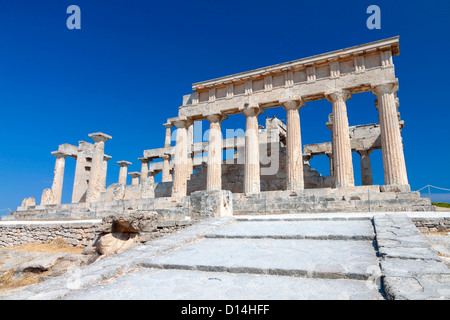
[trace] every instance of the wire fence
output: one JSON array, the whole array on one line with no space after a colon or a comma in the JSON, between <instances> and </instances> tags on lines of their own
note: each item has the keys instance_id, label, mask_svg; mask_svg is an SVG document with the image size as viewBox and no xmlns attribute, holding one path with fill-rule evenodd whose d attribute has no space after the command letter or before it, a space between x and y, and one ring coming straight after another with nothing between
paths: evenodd
<instances>
[{"instance_id":1,"label":"wire fence","mask_svg":"<svg viewBox=\"0 0 450 320\"><path fill-rule=\"evenodd\" d=\"M431 188L437 189L439 190L446 191L450 192L450 189L439 187L438 187L431 185L427 185L415 191L419 192L427 188L428 189L428 193L430 201L431 202L432 202L431 195Z\"/></svg>"}]
</instances>

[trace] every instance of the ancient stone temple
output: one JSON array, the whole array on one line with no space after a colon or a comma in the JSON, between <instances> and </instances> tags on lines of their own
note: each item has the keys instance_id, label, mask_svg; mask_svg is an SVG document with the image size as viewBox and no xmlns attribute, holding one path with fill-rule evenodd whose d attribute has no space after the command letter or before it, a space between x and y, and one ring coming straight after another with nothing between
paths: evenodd
<instances>
[{"instance_id":1,"label":"ancient stone temple","mask_svg":"<svg viewBox=\"0 0 450 320\"><path fill-rule=\"evenodd\" d=\"M56 158L53 183L50 189L44 190L40 204L27 197L19 208L5 219L73 219L102 217L112 212L123 212L129 210L152 210L158 212L159 219L195 219L205 216L222 216L236 214L293 213L306 212L426 211L432 209L428 199L420 199L419 193L410 190L405 162L401 132L404 124L398 111L399 103L397 96L399 81L396 77L393 57L399 56L399 37L387 39L193 84L192 93L184 96L181 107L173 106L174 116L168 118L161 133L162 148L145 150L140 158L141 171L128 173L129 161L117 161L116 170L120 170L118 183L106 186L108 161L112 158L105 154L110 136L103 133L90 133L91 143L81 141L78 146L63 144L53 154ZM309 102L320 99L328 100L330 113L326 126L330 129L330 141L302 146L300 108L308 108ZM374 105L379 114L379 123L349 126L346 103L352 96L364 92L373 92ZM72 203L61 205L65 160L68 156L77 159L73 190ZM245 136L222 137L221 123L237 114L245 115ZM370 154L374 149L381 149L384 169L384 185L373 185ZM310 158L325 154L329 159L331 174L324 176L310 166ZM194 142L194 124L205 119L209 125L208 141ZM270 108L283 108L287 114L285 122L275 118L266 118L265 123L258 123L258 116ZM360 156L360 168L353 168L352 151ZM355 186L354 170L361 170L361 186ZM222 158L224 150L231 151L233 156L227 159ZM127 186L127 174L132 177L132 184ZM172 130L176 138L175 145L171 143ZM161 172L161 181L157 182L154 176Z\"/></svg>"}]
</instances>

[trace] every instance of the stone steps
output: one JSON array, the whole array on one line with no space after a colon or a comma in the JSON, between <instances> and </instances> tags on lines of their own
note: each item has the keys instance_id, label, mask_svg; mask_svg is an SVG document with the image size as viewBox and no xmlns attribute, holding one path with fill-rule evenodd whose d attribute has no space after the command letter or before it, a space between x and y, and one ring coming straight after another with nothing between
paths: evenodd
<instances>
[{"instance_id":1,"label":"stone steps","mask_svg":"<svg viewBox=\"0 0 450 320\"><path fill-rule=\"evenodd\" d=\"M243 273L266 275L279 275L306 278L367 280L374 278L374 270L379 274L378 260L373 244L374 234L370 220L352 221L304 221L241 221L208 234L203 240L162 256L150 259L142 263L144 267L168 270L176 269L181 270L212 272Z\"/></svg>"}]
</instances>

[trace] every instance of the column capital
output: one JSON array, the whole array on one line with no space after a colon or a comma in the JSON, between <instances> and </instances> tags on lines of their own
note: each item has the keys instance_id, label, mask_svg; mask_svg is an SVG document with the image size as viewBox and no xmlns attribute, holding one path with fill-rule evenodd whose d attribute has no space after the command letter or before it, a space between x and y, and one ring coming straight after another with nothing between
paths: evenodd
<instances>
[{"instance_id":1,"label":"column capital","mask_svg":"<svg viewBox=\"0 0 450 320\"><path fill-rule=\"evenodd\" d=\"M118 161L117 164L121 167L127 167L133 163L126 161Z\"/></svg>"},{"instance_id":2,"label":"column capital","mask_svg":"<svg viewBox=\"0 0 450 320\"><path fill-rule=\"evenodd\" d=\"M163 154L161 157L161 159L166 160L171 160L171 157L173 157L169 154Z\"/></svg>"},{"instance_id":3,"label":"column capital","mask_svg":"<svg viewBox=\"0 0 450 320\"><path fill-rule=\"evenodd\" d=\"M111 136L101 132L95 132L97 133L92 133L88 135L91 138L96 142L104 142L113 138Z\"/></svg>"},{"instance_id":4,"label":"column capital","mask_svg":"<svg viewBox=\"0 0 450 320\"><path fill-rule=\"evenodd\" d=\"M356 150L356 151L360 156L364 156L364 155L366 156L372 153L373 149L365 149L363 150Z\"/></svg>"},{"instance_id":5,"label":"column capital","mask_svg":"<svg viewBox=\"0 0 450 320\"><path fill-rule=\"evenodd\" d=\"M64 158L64 159L68 157L69 157L69 155L63 152L59 151L55 151L50 153L55 156L57 159Z\"/></svg>"},{"instance_id":6,"label":"column capital","mask_svg":"<svg viewBox=\"0 0 450 320\"><path fill-rule=\"evenodd\" d=\"M325 95L328 101L333 102L331 103L338 101L344 101L344 102L350 99L351 99L351 95L349 91L347 90L334 90L336 91L331 91L326 93Z\"/></svg>"},{"instance_id":7,"label":"column capital","mask_svg":"<svg viewBox=\"0 0 450 320\"><path fill-rule=\"evenodd\" d=\"M172 120L173 125L177 127L178 128L186 128L193 124L193 120L189 119L191 118L184 117L183 118L179 118L175 119Z\"/></svg>"},{"instance_id":8,"label":"column capital","mask_svg":"<svg viewBox=\"0 0 450 320\"><path fill-rule=\"evenodd\" d=\"M151 158L141 157L143 158L138 158L139 161L144 164L148 163L152 161L152 158Z\"/></svg>"},{"instance_id":9,"label":"column capital","mask_svg":"<svg viewBox=\"0 0 450 320\"><path fill-rule=\"evenodd\" d=\"M376 96L386 93L391 94L397 92L399 89L398 82L396 81L392 82L388 82L373 86L372 87L372 91Z\"/></svg>"},{"instance_id":10,"label":"column capital","mask_svg":"<svg viewBox=\"0 0 450 320\"><path fill-rule=\"evenodd\" d=\"M173 123L167 122L168 123L164 123L163 126L166 128L172 128L173 127Z\"/></svg>"},{"instance_id":11,"label":"column capital","mask_svg":"<svg viewBox=\"0 0 450 320\"><path fill-rule=\"evenodd\" d=\"M106 161L108 161L112 159L112 156L106 155L105 154L103 160Z\"/></svg>"},{"instance_id":12,"label":"column capital","mask_svg":"<svg viewBox=\"0 0 450 320\"><path fill-rule=\"evenodd\" d=\"M290 98L292 99L282 102L282 104L283 108L287 110L294 110L299 109L305 106L305 102L300 98L298 96L294 96Z\"/></svg>"},{"instance_id":13,"label":"column capital","mask_svg":"<svg viewBox=\"0 0 450 320\"><path fill-rule=\"evenodd\" d=\"M262 113L264 112L260 106L258 105L253 105L245 104L244 106L239 108L239 109L246 117L251 116L257 116Z\"/></svg>"},{"instance_id":14,"label":"column capital","mask_svg":"<svg viewBox=\"0 0 450 320\"><path fill-rule=\"evenodd\" d=\"M141 176L141 173L139 172L129 172L131 173L127 173L133 178L137 178Z\"/></svg>"},{"instance_id":15,"label":"column capital","mask_svg":"<svg viewBox=\"0 0 450 320\"><path fill-rule=\"evenodd\" d=\"M227 116L221 113L218 113L214 114L204 115L207 120L212 123L219 123L228 118Z\"/></svg>"}]
</instances>

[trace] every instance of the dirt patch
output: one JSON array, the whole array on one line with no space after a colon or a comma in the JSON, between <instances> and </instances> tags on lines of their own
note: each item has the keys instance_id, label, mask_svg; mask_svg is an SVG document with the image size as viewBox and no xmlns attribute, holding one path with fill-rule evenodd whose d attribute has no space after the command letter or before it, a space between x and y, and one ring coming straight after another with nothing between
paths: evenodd
<instances>
[{"instance_id":1,"label":"dirt patch","mask_svg":"<svg viewBox=\"0 0 450 320\"><path fill-rule=\"evenodd\" d=\"M0 265L4 265L6 261L5 259L14 260L9 262L8 267L3 269L0 273L0 292L3 292L35 284L40 282L48 276L52 271L53 267L48 270L41 272L22 272L19 277L15 271L16 267L22 264L35 259L41 255L38 254L55 254L66 253L70 254L81 255L83 248L70 246L66 241L60 238L58 238L48 243L31 243L13 247L0 248ZM19 251L38 253L31 257L24 259L27 256L14 254L14 252L21 252Z\"/></svg>"},{"instance_id":2,"label":"dirt patch","mask_svg":"<svg viewBox=\"0 0 450 320\"><path fill-rule=\"evenodd\" d=\"M43 253L64 253L81 254L84 248L70 246L63 238L58 238L48 243L29 243L22 245L14 247L7 247L3 250L8 250L25 251Z\"/></svg>"}]
</instances>

